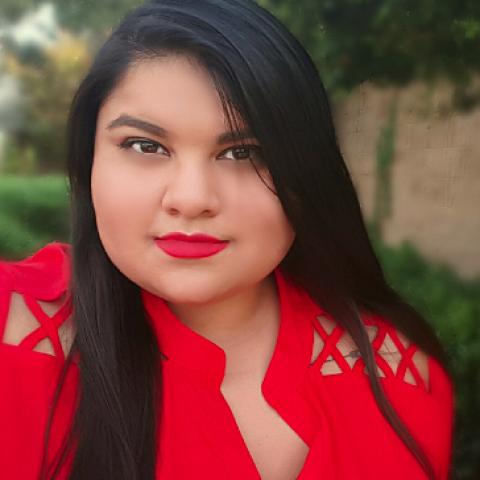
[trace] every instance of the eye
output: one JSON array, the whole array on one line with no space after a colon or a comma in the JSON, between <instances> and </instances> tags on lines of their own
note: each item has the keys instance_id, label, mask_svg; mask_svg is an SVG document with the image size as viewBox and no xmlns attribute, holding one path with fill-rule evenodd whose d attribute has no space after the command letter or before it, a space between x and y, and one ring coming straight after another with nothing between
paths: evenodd
<instances>
[{"instance_id":1,"label":"eye","mask_svg":"<svg viewBox=\"0 0 480 480\"><path fill-rule=\"evenodd\" d=\"M168 151L159 143L150 139L140 138L127 138L118 145L121 149L127 150L132 149L137 153L144 155L160 154ZM258 145L237 145L223 151L220 155L224 157L227 152L232 152L234 156L225 157L229 159L239 161L243 160L254 161L258 163L262 163L261 154L261 147Z\"/></svg>"},{"instance_id":2,"label":"eye","mask_svg":"<svg viewBox=\"0 0 480 480\"><path fill-rule=\"evenodd\" d=\"M136 152L140 154L154 154L161 153L161 151L158 151L159 148L164 151L166 151L164 147L160 144L152 140L146 139L131 138L127 138L122 142L118 146L122 149L127 150L131 148Z\"/></svg>"},{"instance_id":3,"label":"eye","mask_svg":"<svg viewBox=\"0 0 480 480\"><path fill-rule=\"evenodd\" d=\"M226 152L233 152L233 158L229 158L237 161L244 160L254 160L258 161L261 160L261 147L257 145L237 145L224 151L221 155L224 156Z\"/></svg>"}]
</instances>

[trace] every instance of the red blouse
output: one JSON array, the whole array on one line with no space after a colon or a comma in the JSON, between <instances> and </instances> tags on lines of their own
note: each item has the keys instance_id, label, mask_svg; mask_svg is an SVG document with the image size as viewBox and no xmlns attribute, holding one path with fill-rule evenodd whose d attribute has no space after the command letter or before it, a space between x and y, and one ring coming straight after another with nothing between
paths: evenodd
<instances>
[{"instance_id":1,"label":"red blouse","mask_svg":"<svg viewBox=\"0 0 480 480\"><path fill-rule=\"evenodd\" d=\"M280 326L276 346L262 385L263 397L310 448L298 480L361 479L418 480L427 478L418 463L380 413L371 391L361 357L348 363L336 346L344 331L337 325L328 333L316 317L320 315L328 316L305 292L287 281L278 267L274 272L280 301ZM225 370L225 353L220 347L186 327L173 313L162 299L142 290L143 300L166 358L162 360L163 384L163 404L156 478L163 480L219 479L240 480L260 480L259 474L228 405L220 390ZM58 328L71 312L67 300L56 314L49 316L43 311L41 302L57 300L68 290L69 270L68 244L51 243L21 262L0 262L0 340L3 336L13 292L19 295L39 324L17 345L0 342L0 477L5 479L34 480L38 475L48 409L64 356L58 335ZM450 466L454 403L453 387L450 379L435 359L428 357L429 385L425 384L412 359L416 345L405 347L390 324L377 316L364 317L365 324L378 327L373 346L377 353L388 334L403 356L395 372L379 353L375 354L379 369L384 373L381 383L397 412L429 456L440 479L447 479ZM78 366L74 361L69 368L67 379L54 422L50 459L55 454L72 419L74 397L78 383ZM311 363L314 329L324 341L320 355ZM37 344L48 337L55 355L34 350ZM323 363L334 360L339 368L336 374L322 374ZM407 371L415 378L415 384L405 382ZM68 463L60 478L67 479Z\"/></svg>"}]
</instances>

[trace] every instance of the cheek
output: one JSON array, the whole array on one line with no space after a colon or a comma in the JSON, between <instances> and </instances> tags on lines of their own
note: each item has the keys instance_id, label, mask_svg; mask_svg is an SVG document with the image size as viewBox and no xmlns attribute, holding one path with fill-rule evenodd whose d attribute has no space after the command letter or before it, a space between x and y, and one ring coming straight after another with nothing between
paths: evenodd
<instances>
[{"instance_id":1,"label":"cheek","mask_svg":"<svg viewBox=\"0 0 480 480\"><path fill-rule=\"evenodd\" d=\"M144 225L148 212L148 199L152 198L143 182L132 182L132 176L118 168L110 168L106 163L98 162L94 160L91 179L92 199L100 236L104 238L115 234L118 242L122 238L127 238L136 232L138 228Z\"/></svg>"},{"instance_id":2,"label":"cheek","mask_svg":"<svg viewBox=\"0 0 480 480\"><path fill-rule=\"evenodd\" d=\"M295 234L291 226L279 200L273 193L269 191L263 186L254 194L247 197L250 201L244 203L241 217L243 218L245 223L244 228L248 235L255 238L255 245L262 248L274 249L280 252L288 249L294 241Z\"/></svg>"}]
</instances>

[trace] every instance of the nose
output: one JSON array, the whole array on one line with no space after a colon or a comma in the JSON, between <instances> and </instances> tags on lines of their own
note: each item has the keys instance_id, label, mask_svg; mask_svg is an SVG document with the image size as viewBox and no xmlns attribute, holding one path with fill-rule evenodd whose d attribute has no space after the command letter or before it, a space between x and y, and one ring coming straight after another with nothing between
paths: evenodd
<instances>
[{"instance_id":1,"label":"nose","mask_svg":"<svg viewBox=\"0 0 480 480\"><path fill-rule=\"evenodd\" d=\"M167 177L162 203L163 210L172 215L193 218L200 216L212 216L216 214L220 205L217 188L214 173L209 165L196 161L186 161L184 162L177 162Z\"/></svg>"}]
</instances>

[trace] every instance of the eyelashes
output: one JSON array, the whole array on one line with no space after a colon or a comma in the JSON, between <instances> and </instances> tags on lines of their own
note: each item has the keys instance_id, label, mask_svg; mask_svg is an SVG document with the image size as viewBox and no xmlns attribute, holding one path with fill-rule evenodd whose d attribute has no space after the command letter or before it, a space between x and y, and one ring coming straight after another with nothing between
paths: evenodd
<instances>
[{"instance_id":1,"label":"eyelashes","mask_svg":"<svg viewBox=\"0 0 480 480\"><path fill-rule=\"evenodd\" d=\"M122 141L118 146L121 150L130 150L130 149L139 154L148 156L158 154L162 154L162 151L167 152L169 151L158 142L144 138L133 138L129 137ZM251 144L244 144L240 145L235 145L221 152L219 156L223 156L228 152L233 152L233 158L228 158L236 161L249 160L253 160L259 163L262 163L262 150L259 145Z\"/></svg>"}]
</instances>

